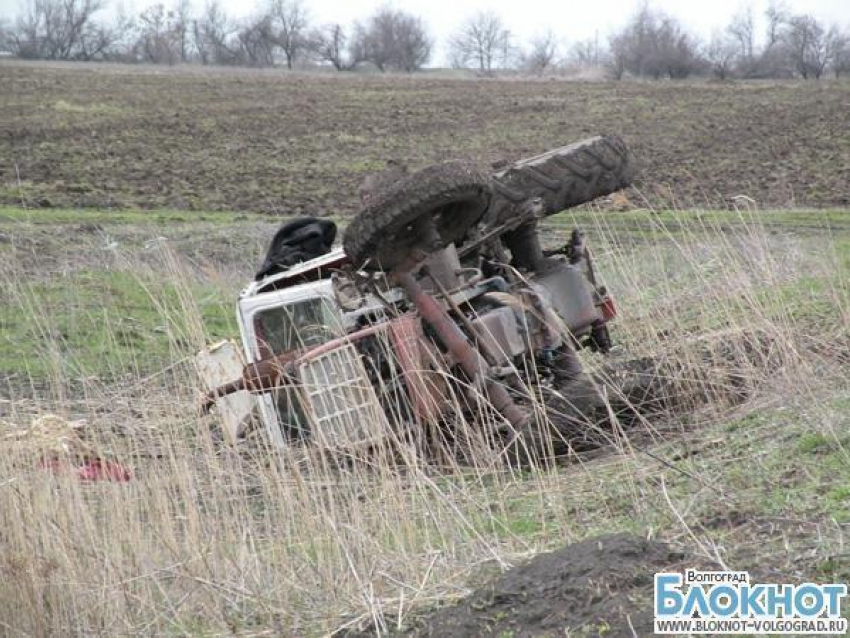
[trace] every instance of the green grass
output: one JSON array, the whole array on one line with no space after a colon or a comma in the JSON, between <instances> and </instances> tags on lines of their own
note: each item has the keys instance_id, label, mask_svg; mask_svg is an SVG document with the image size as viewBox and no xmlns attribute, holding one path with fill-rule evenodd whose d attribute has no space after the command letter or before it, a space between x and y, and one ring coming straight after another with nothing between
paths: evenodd
<instances>
[{"instance_id":1,"label":"green grass","mask_svg":"<svg viewBox=\"0 0 850 638\"><path fill-rule=\"evenodd\" d=\"M840 530L834 526L850 521L850 415L842 408L850 396L846 389L812 399L820 405L816 412L806 411L802 405L762 408L698 431L682 440L652 447L654 454L670 460L687 453L687 457L666 467L640 452L617 463L593 466L591 483L584 470L574 469L565 477L562 490L550 488L547 498L552 503L547 524L528 516L540 508L534 497L518 495L507 499L500 533L509 533L531 542L549 541L556 546L561 536L581 538L602 532L627 531L642 533L651 530L662 537L681 531L681 521L659 496L636 507L635 495L657 493L662 475L670 500L699 539L723 544L730 567L758 571L765 564L783 563L794 554L783 542L801 552L810 551L821 558L804 565L781 564L783 569L799 568L812 579L824 570L846 581L850 578L850 562L831 555ZM794 534L795 521L804 521L821 526L826 539ZM591 484L606 485L605 493L585 498ZM743 521L728 518L731 511L744 514ZM824 415L837 420L828 428L821 419ZM754 536L759 539L756 549L748 547ZM637 471L649 465L650 471ZM844 433L839 441L835 432Z\"/></svg>"},{"instance_id":2,"label":"green grass","mask_svg":"<svg viewBox=\"0 0 850 638\"><path fill-rule=\"evenodd\" d=\"M529 477L494 486L455 475L441 478L441 492L451 495L456 508L475 528L463 532L539 550L557 549L565 543L602 534L625 532L660 538L675 538L695 552L700 545L712 560L712 547L717 547L731 569L748 570L761 579L770 570L792 581L845 582L850 579L850 563L841 551L842 529L850 519L850 414L846 409L850 387L823 388L815 395L760 407L656 444L641 443L636 451L568 467L545 477ZM427 515L413 525L424 551L438 539ZM470 577L474 583L482 583L494 575L493 567L482 568ZM417 518L421 513L414 507L410 515ZM371 502L372 494L364 493L365 502ZM641 450L650 448L654 458Z\"/></svg>"},{"instance_id":3,"label":"green grass","mask_svg":"<svg viewBox=\"0 0 850 638\"><path fill-rule=\"evenodd\" d=\"M646 233L676 233L683 230L690 232L698 231L701 224L707 231L729 225L739 229L743 226L764 226L769 229L812 230L822 233L832 230L850 232L850 210L845 209L733 210L656 210L640 209L625 211L602 211L577 209L556 214L545 219L544 225L555 227L593 227L600 224L618 232L626 231Z\"/></svg>"},{"instance_id":4,"label":"green grass","mask_svg":"<svg viewBox=\"0 0 850 638\"><path fill-rule=\"evenodd\" d=\"M838 231L850 231L850 209L810 210L761 210L753 212L722 210L666 210L660 211L639 209L619 212L587 210L566 211L546 218L542 225L558 230L569 229L576 226L587 229L600 225L617 230L651 232L674 231L685 228L690 231L704 224L708 230L722 224L741 225L763 225L767 227L785 227L789 230L814 229L822 233L831 229ZM135 209L23 208L19 206L0 206L0 224L23 222L34 224L79 224L86 223L113 224L157 224L175 222L235 223L250 220L260 221L270 219L269 215L235 211L189 211L162 209L147 210ZM340 223L345 223L346 218L339 218Z\"/></svg>"},{"instance_id":5,"label":"green grass","mask_svg":"<svg viewBox=\"0 0 850 638\"><path fill-rule=\"evenodd\" d=\"M127 271L89 269L46 281L17 287L13 292L13 303L0 305L0 374L8 375L24 373L33 379L57 372L57 365L70 379L91 376L116 377L132 372L150 372L164 365L191 345L191 327L176 284ZM222 338L236 333L232 298L222 298L220 292L208 285L191 285L191 295L197 300L202 322L211 338Z\"/></svg>"},{"instance_id":6,"label":"green grass","mask_svg":"<svg viewBox=\"0 0 850 638\"><path fill-rule=\"evenodd\" d=\"M0 374L26 373L36 379L55 371L57 366L73 370L75 376L118 376L136 368L148 370L165 364L185 342L182 312L174 309L163 326L163 308L173 308L178 296L172 285L161 284L154 275L98 266L96 255L81 271L64 272L11 283L12 303L0 306ZM575 225L585 228L600 261L600 267L616 296L628 304L630 280L623 280L606 265L611 242L632 234L657 243L641 267L654 274L643 279L656 282L639 291L640 305L627 309L632 320L656 314L652 302L701 288L713 274L693 260L684 261L677 247L667 239L671 233L686 232L688 241L700 241L701 228L710 236L718 226L740 229L742 224L783 228L793 233L800 232L800 219L822 224L819 239L808 238L801 248L804 260L822 259L823 253L836 252L837 271L813 272L803 264L790 280L773 282L757 292L756 303L771 317L816 321L832 315L837 288L850 277L850 212L832 211L760 211L752 214L733 211L635 211L615 213L595 211L565 212L545 220L548 228L553 229L543 240L556 243ZM202 252L201 241L221 242L217 236L195 242L193 229L233 228L234 237L253 224L271 223L270 217L232 212L195 213L176 211L41 209L33 210L0 206L0 232L28 237L29 227L38 243L47 238L61 248L63 232L73 232L77 226L91 224L129 249L157 235L176 236L187 250ZM201 316L212 339L236 335L233 305L240 283L228 289L196 276L188 284L194 297L201 300ZM749 312L749 300L721 304L697 304L675 309L674 321L697 332L722 329ZM0 254L21 255L10 241L0 242ZM614 326L621 343L628 344L633 335ZM228 251L239 252L238 238ZM47 232L67 225L68 231Z\"/></svg>"},{"instance_id":7,"label":"green grass","mask_svg":"<svg viewBox=\"0 0 850 638\"><path fill-rule=\"evenodd\" d=\"M230 224L253 220L268 220L268 216L249 213L214 211L143 210L72 209L56 208L27 209L19 207L0 206L0 225L14 224L23 222L36 225L75 224L123 225L130 224L153 225L176 223L213 223Z\"/></svg>"}]
</instances>

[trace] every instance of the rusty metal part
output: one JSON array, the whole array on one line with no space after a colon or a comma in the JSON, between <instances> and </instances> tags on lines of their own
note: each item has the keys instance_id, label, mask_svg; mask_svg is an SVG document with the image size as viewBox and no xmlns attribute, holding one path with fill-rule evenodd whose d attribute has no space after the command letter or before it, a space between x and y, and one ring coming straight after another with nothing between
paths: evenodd
<instances>
[{"instance_id":1,"label":"rusty metal part","mask_svg":"<svg viewBox=\"0 0 850 638\"><path fill-rule=\"evenodd\" d=\"M438 418L447 399L444 385L436 383L427 377L422 352L424 337L420 319L413 314L407 314L393 321L388 325L395 356L402 370L409 397L416 417L425 421L432 421ZM442 381L442 376L437 377Z\"/></svg>"},{"instance_id":2,"label":"rusty metal part","mask_svg":"<svg viewBox=\"0 0 850 638\"><path fill-rule=\"evenodd\" d=\"M414 247L409 253L407 257L396 269L400 272L409 272L414 270L430 255L427 251L418 247Z\"/></svg>"},{"instance_id":3,"label":"rusty metal part","mask_svg":"<svg viewBox=\"0 0 850 638\"><path fill-rule=\"evenodd\" d=\"M246 365L243 370L242 377L212 390L206 393L202 398L200 408L201 414L206 414L218 398L244 390L254 393L270 389L280 385L281 380L285 377L285 366L296 358L297 353L289 352Z\"/></svg>"},{"instance_id":4,"label":"rusty metal part","mask_svg":"<svg viewBox=\"0 0 850 638\"><path fill-rule=\"evenodd\" d=\"M442 285L439 279L433 279L434 284L439 292L446 301L459 320L464 326L470 334L475 335L475 342L487 362L489 366L505 366L511 362L505 360L505 354L498 349L497 342L493 340L493 336L485 332L484 326L470 320L457 304L454 299Z\"/></svg>"},{"instance_id":5,"label":"rusty metal part","mask_svg":"<svg viewBox=\"0 0 850 638\"><path fill-rule=\"evenodd\" d=\"M219 387L207 393L202 397L200 409L202 414L207 413L218 398L243 390L253 393L265 392L280 386L288 380L296 366L309 361L335 348L387 330L389 324L378 324L327 342L308 351L292 351L264 359L244 367L242 377Z\"/></svg>"},{"instance_id":6,"label":"rusty metal part","mask_svg":"<svg viewBox=\"0 0 850 638\"><path fill-rule=\"evenodd\" d=\"M553 308L572 334L579 335L585 332L602 317L597 306L593 288L585 275L579 267L558 260L545 274L534 278L531 285L539 295Z\"/></svg>"},{"instance_id":7,"label":"rusty metal part","mask_svg":"<svg viewBox=\"0 0 850 638\"><path fill-rule=\"evenodd\" d=\"M483 379L489 399L495 409L517 429L523 427L529 419L529 414L520 408L510 396L506 388L487 375L489 367L486 361L479 351L471 345L465 334L436 300L425 292L411 272L394 272L393 276L415 306L425 322L433 328L448 351L470 379Z\"/></svg>"},{"instance_id":8,"label":"rusty metal part","mask_svg":"<svg viewBox=\"0 0 850 638\"><path fill-rule=\"evenodd\" d=\"M603 287L598 290L601 298L598 306L604 323L612 320L617 317L617 308L614 299L608 294L606 289Z\"/></svg>"},{"instance_id":9,"label":"rusty metal part","mask_svg":"<svg viewBox=\"0 0 850 638\"><path fill-rule=\"evenodd\" d=\"M301 364L307 362L332 350L341 346L361 340L367 337L375 335L388 330L388 323L376 324L338 338L328 341L305 352L301 353L297 357L293 359L293 366L296 367Z\"/></svg>"},{"instance_id":10,"label":"rusty metal part","mask_svg":"<svg viewBox=\"0 0 850 638\"><path fill-rule=\"evenodd\" d=\"M440 294L455 314L458 319L470 333L476 335L481 346L481 352L489 366L497 365L498 357L498 353L490 350L484 342L483 337L478 331L474 325L462 311L450 294L446 290L441 283L439 278L431 278L434 284Z\"/></svg>"},{"instance_id":11,"label":"rusty metal part","mask_svg":"<svg viewBox=\"0 0 850 638\"><path fill-rule=\"evenodd\" d=\"M473 327L478 335L482 346L487 349L496 353L497 364L503 366L510 366L514 357L526 352L527 346L521 335L515 312L510 307L501 306L490 310L476 317L472 322Z\"/></svg>"},{"instance_id":12,"label":"rusty metal part","mask_svg":"<svg viewBox=\"0 0 850 638\"><path fill-rule=\"evenodd\" d=\"M424 284L427 288L431 282L435 288L445 295L445 290L454 291L461 287L461 281L459 277L461 266L455 245L451 244L429 255L419 274L425 278Z\"/></svg>"},{"instance_id":13,"label":"rusty metal part","mask_svg":"<svg viewBox=\"0 0 850 638\"><path fill-rule=\"evenodd\" d=\"M535 198L527 202L522 206L517 214L511 217L505 222L494 228L488 230L479 236L465 242L458 252L458 256L462 258L477 251L484 245L491 241L511 232L524 225L530 224L536 228L536 220L542 216L543 212L543 207L542 200Z\"/></svg>"}]
</instances>

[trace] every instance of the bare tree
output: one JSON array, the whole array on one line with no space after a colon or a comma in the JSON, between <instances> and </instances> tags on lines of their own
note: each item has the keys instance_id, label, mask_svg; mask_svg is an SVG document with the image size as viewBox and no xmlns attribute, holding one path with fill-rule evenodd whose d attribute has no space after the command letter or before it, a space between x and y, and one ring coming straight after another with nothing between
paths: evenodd
<instances>
[{"instance_id":1,"label":"bare tree","mask_svg":"<svg viewBox=\"0 0 850 638\"><path fill-rule=\"evenodd\" d=\"M398 69L409 73L419 70L430 60L433 46L433 40L423 20L419 17L400 11L395 11L394 28L395 32L394 43L394 56L393 63Z\"/></svg>"},{"instance_id":2,"label":"bare tree","mask_svg":"<svg viewBox=\"0 0 850 638\"><path fill-rule=\"evenodd\" d=\"M731 74L734 68L737 55L739 50L739 45L729 35L718 30L715 30L706 49L706 58L710 66L712 74L719 80L726 80Z\"/></svg>"},{"instance_id":3,"label":"bare tree","mask_svg":"<svg viewBox=\"0 0 850 638\"><path fill-rule=\"evenodd\" d=\"M660 14L652 10L648 3L644 3L638 9L621 34L621 44L624 48L625 54L626 69L635 75L640 76L651 75L657 79L662 74L661 67L658 63L658 44L657 40L658 24L661 18Z\"/></svg>"},{"instance_id":4,"label":"bare tree","mask_svg":"<svg viewBox=\"0 0 850 638\"><path fill-rule=\"evenodd\" d=\"M739 64L744 73L748 74L753 65L755 58L755 23L753 10L751 5L747 5L737 13L736 12L726 30L729 35L737 44Z\"/></svg>"},{"instance_id":5,"label":"bare tree","mask_svg":"<svg viewBox=\"0 0 850 638\"><path fill-rule=\"evenodd\" d=\"M850 72L850 32L840 30L836 25L831 31L832 35L830 39L830 54L832 70L836 79L838 79L842 73Z\"/></svg>"},{"instance_id":6,"label":"bare tree","mask_svg":"<svg viewBox=\"0 0 850 638\"><path fill-rule=\"evenodd\" d=\"M610 39L610 54L612 62L612 71L615 77L621 77L626 71L637 76L646 76L656 79L666 76L676 79L687 77L699 68L698 42L675 19L650 8L648 4L642 4L624 28Z\"/></svg>"},{"instance_id":7,"label":"bare tree","mask_svg":"<svg viewBox=\"0 0 850 638\"><path fill-rule=\"evenodd\" d=\"M780 42L783 37L782 31L789 17L789 11L786 4L781 0L771 0L765 12L765 18L766 22L764 51L767 52Z\"/></svg>"},{"instance_id":8,"label":"bare tree","mask_svg":"<svg viewBox=\"0 0 850 638\"><path fill-rule=\"evenodd\" d=\"M139 38L136 46L138 53L142 60L155 64L173 64L180 60L180 44L179 25L174 23L172 13L165 10L164 4L155 4L144 10L139 16Z\"/></svg>"},{"instance_id":9,"label":"bare tree","mask_svg":"<svg viewBox=\"0 0 850 638\"><path fill-rule=\"evenodd\" d=\"M788 34L787 39L791 60L799 74L805 79L813 78L819 80L829 62L829 34L821 23L811 15L804 14L791 17L788 22Z\"/></svg>"},{"instance_id":10,"label":"bare tree","mask_svg":"<svg viewBox=\"0 0 850 638\"><path fill-rule=\"evenodd\" d=\"M363 59L372 63L382 72L390 68L407 72L419 70L430 58L432 46L431 38L422 19L400 10L384 7L379 9L363 24L356 29L356 46L362 53Z\"/></svg>"},{"instance_id":11,"label":"bare tree","mask_svg":"<svg viewBox=\"0 0 850 638\"><path fill-rule=\"evenodd\" d=\"M287 68L291 69L298 58L308 47L307 29L309 25L308 13L300 0L271 0L270 9L270 15L272 19L273 34L275 43L283 52L286 59Z\"/></svg>"},{"instance_id":12,"label":"bare tree","mask_svg":"<svg viewBox=\"0 0 850 638\"><path fill-rule=\"evenodd\" d=\"M557 38L551 30L546 31L537 35L532 38L528 52L523 55L523 66L529 71L538 75L541 75L556 62L557 50Z\"/></svg>"},{"instance_id":13,"label":"bare tree","mask_svg":"<svg viewBox=\"0 0 850 638\"><path fill-rule=\"evenodd\" d=\"M700 68L699 45L697 40L684 29L677 20L670 17L664 16L661 21L656 37L656 53L654 58L656 67L661 67L662 73L673 79L685 79Z\"/></svg>"},{"instance_id":14,"label":"bare tree","mask_svg":"<svg viewBox=\"0 0 850 638\"><path fill-rule=\"evenodd\" d=\"M240 60L239 46L234 44L233 40L236 30L216 0L212 0L206 7L202 15L193 22L192 29L193 43L203 64L238 64Z\"/></svg>"},{"instance_id":15,"label":"bare tree","mask_svg":"<svg viewBox=\"0 0 850 638\"><path fill-rule=\"evenodd\" d=\"M103 8L102 0L62 0L58 15L58 21L56 25L54 45L58 51L57 57L61 59L70 59L78 56L80 45L87 35L86 31L93 26L92 16Z\"/></svg>"},{"instance_id":16,"label":"bare tree","mask_svg":"<svg viewBox=\"0 0 850 638\"><path fill-rule=\"evenodd\" d=\"M76 57L81 60L99 60L111 59L126 51L126 46L122 52L122 44L126 34L132 30L132 23L125 22L124 17L120 16L112 24L100 23L92 23L82 32Z\"/></svg>"},{"instance_id":17,"label":"bare tree","mask_svg":"<svg viewBox=\"0 0 850 638\"><path fill-rule=\"evenodd\" d=\"M190 0L176 0L171 12L172 22L177 45L179 60L184 63L189 61L190 55L190 36L191 14L191 5Z\"/></svg>"},{"instance_id":18,"label":"bare tree","mask_svg":"<svg viewBox=\"0 0 850 638\"><path fill-rule=\"evenodd\" d=\"M103 9L102 0L29 0L15 26L7 34L7 45L14 54L26 58L55 59L59 60L84 59L91 55L93 47L98 50L104 48L93 44L105 39L106 31L94 21L94 15Z\"/></svg>"},{"instance_id":19,"label":"bare tree","mask_svg":"<svg viewBox=\"0 0 850 638\"><path fill-rule=\"evenodd\" d=\"M276 40L273 33L272 18L269 14L260 14L254 18L245 21L236 33L235 38L238 43L238 54L233 63L243 64L250 66L272 66L274 62L274 53L276 46Z\"/></svg>"},{"instance_id":20,"label":"bare tree","mask_svg":"<svg viewBox=\"0 0 850 638\"><path fill-rule=\"evenodd\" d=\"M595 36L594 38L581 41L574 43L570 51L570 57L572 61L580 67L586 68L599 67L603 62L603 56L599 46L598 40Z\"/></svg>"},{"instance_id":21,"label":"bare tree","mask_svg":"<svg viewBox=\"0 0 850 638\"><path fill-rule=\"evenodd\" d=\"M627 34L623 32L610 36L609 41L608 67L612 77L615 80L621 80L625 73L628 65L629 47L629 39Z\"/></svg>"},{"instance_id":22,"label":"bare tree","mask_svg":"<svg viewBox=\"0 0 850 638\"><path fill-rule=\"evenodd\" d=\"M9 39L11 51L18 57L34 59L40 59L49 58L53 53L49 41L52 37L54 11L51 5L35 0L31 0L22 8L22 13L17 19L15 28L9 32Z\"/></svg>"},{"instance_id":23,"label":"bare tree","mask_svg":"<svg viewBox=\"0 0 850 638\"><path fill-rule=\"evenodd\" d=\"M110 20L97 23L90 31L85 43L87 51L85 59L96 60L110 60L124 62L134 62L138 61L135 49L138 37L138 29L137 16L127 12L123 4L119 4L113 12L113 16Z\"/></svg>"},{"instance_id":24,"label":"bare tree","mask_svg":"<svg viewBox=\"0 0 850 638\"><path fill-rule=\"evenodd\" d=\"M367 21L366 25L359 25L356 31L357 45L363 52L363 58L376 66L383 73L392 60L395 52L395 12L388 8L381 8Z\"/></svg>"},{"instance_id":25,"label":"bare tree","mask_svg":"<svg viewBox=\"0 0 850 638\"><path fill-rule=\"evenodd\" d=\"M6 18L0 18L0 52L5 52L12 53L11 34L11 27Z\"/></svg>"},{"instance_id":26,"label":"bare tree","mask_svg":"<svg viewBox=\"0 0 850 638\"><path fill-rule=\"evenodd\" d=\"M788 43L788 21L790 13L784 0L770 0L764 14L764 43L762 48L751 65L746 70L746 77L777 78L775 77L792 77L794 73L794 66L791 62Z\"/></svg>"},{"instance_id":27,"label":"bare tree","mask_svg":"<svg viewBox=\"0 0 850 638\"><path fill-rule=\"evenodd\" d=\"M494 66L505 65L509 58L511 51L511 35L499 16L492 12L481 12L467 20L449 42L450 54L454 65L463 67L474 66L483 74L492 74Z\"/></svg>"},{"instance_id":28,"label":"bare tree","mask_svg":"<svg viewBox=\"0 0 850 638\"><path fill-rule=\"evenodd\" d=\"M344 28L339 23L332 23L312 31L308 37L308 46L318 60L329 63L338 71L351 71L363 60L363 53L357 42L358 38L349 38Z\"/></svg>"},{"instance_id":29,"label":"bare tree","mask_svg":"<svg viewBox=\"0 0 850 638\"><path fill-rule=\"evenodd\" d=\"M191 38L199 59L202 65L208 65L211 61L211 53L206 35L206 26L202 18L193 20L191 28Z\"/></svg>"},{"instance_id":30,"label":"bare tree","mask_svg":"<svg viewBox=\"0 0 850 638\"><path fill-rule=\"evenodd\" d=\"M626 71L637 76L644 76L648 75L657 78L664 73L658 56L658 34L661 15L650 8L648 4L644 2L637 10L623 29L618 33L612 36L610 42L612 59L617 61L621 68L613 74L622 77Z\"/></svg>"}]
</instances>

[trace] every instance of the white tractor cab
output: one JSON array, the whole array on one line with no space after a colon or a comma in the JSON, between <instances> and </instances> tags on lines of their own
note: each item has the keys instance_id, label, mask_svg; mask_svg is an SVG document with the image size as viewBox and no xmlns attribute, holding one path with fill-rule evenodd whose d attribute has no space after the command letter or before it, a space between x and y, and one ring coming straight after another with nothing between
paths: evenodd
<instances>
[{"instance_id":1,"label":"white tractor cab","mask_svg":"<svg viewBox=\"0 0 850 638\"><path fill-rule=\"evenodd\" d=\"M240 295L237 314L246 363L252 364L291 352L293 363L297 353L308 353L330 342L337 342L363 325L364 318L382 316L384 303L373 295L353 296L350 282L339 275L339 269L350 262L341 248L297 265L288 270L251 283ZM278 446L309 431L302 406L296 397L298 391L304 389L302 385L297 388L290 384L257 394L257 406L269 437ZM302 380L322 371L316 363L318 356L303 361ZM387 296L396 300L401 297L401 291L393 290ZM359 380L347 377L346 383Z\"/></svg>"},{"instance_id":2,"label":"white tractor cab","mask_svg":"<svg viewBox=\"0 0 850 638\"><path fill-rule=\"evenodd\" d=\"M217 403L228 436L235 440L245 419L255 407L272 442L279 446L308 442L329 448L360 446L412 431L422 432L424 423L448 423L459 405L480 405L483 397L516 433L533 431L534 414L519 397L544 376L564 391L583 374L575 350L584 346L604 352L611 346L606 324L616 315L611 297L598 284L583 236L577 229L561 250L543 252L536 230L539 218L626 185L633 174L632 157L618 138L596 138L515 164L489 177L462 163L444 163L410 175L364 209L345 230L344 248L286 267L251 283L239 296L238 315L245 365L237 379L236 349L221 345L199 355L199 368L209 390L204 400L205 410Z\"/></svg>"}]
</instances>

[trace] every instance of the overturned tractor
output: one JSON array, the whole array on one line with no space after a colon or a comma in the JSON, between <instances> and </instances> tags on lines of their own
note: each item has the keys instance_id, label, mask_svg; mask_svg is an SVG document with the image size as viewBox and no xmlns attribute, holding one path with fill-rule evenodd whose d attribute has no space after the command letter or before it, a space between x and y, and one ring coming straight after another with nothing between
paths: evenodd
<instances>
[{"instance_id":1,"label":"overturned tractor","mask_svg":"<svg viewBox=\"0 0 850 638\"><path fill-rule=\"evenodd\" d=\"M400 178L369 198L343 235L343 249L329 250L335 231L326 223L294 223L280 230L257 278L241 293L237 311L246 366L225 383L217 361L234 374L233 352L203 355L201 368L211 388L203 400L205 411L218 402L235 435L239 421L255 407L273 443L283 446L306 442L328 447L369 444L387 436L421 432L425 424L449 424L459 408L494 430L490 438L518 455L560 454L570 446L567 432L582 415L580 395L589 391L576 350L586 347L604 353L612 347L607 324L616 316L612 297L597 281L590 252L578 228L559 251L543 251L537 231L539 219L626 187L634 177L634 158L619 137L609 136L590 139L517 162L490 176L463 162L442 163ZM573 418L548 419L533 408L542 386L555 389L560 397L575 397Z\"/></svg>"}]
</instances>

